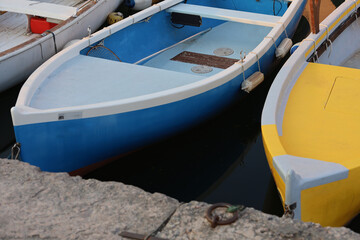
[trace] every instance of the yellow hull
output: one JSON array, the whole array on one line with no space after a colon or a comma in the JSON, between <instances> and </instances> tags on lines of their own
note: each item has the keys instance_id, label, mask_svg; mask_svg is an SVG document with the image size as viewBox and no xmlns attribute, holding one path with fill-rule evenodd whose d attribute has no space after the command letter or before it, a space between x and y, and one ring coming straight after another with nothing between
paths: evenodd
<instances>
[{"instance_id":1,"label":"yellow hull","mask_svg":"<svg viewBox=\"0 0 360 240\"><path fill-rule=\"evenodd\" d=\"M314 52L330 34L331 30L335 31L342 22L347 20L356 7L347 2L327 20L326 29L306 40L289 60L277 77L269 93L264 109L262 119L262 130L264 146L269 165L283 202L284 206L294 205L294 218L319 223L324 226L343 226L360 213L360 69L336 66L330 64L336 54L341 58L346 58L341 49L336 49L342 41L350 45L358 39L355 34L353 39L346 39L340 36L330 50L329 46L316 63L306 61ZM360 27L356 26L341 30L350 36L346 31L355 31L360 32ZM359 25L359 20L355 20L355 24Z\"/></svg>"},{"instance_id":2,"label":"yellow hull","mask_svg":"<svg viewBox=\"0 0 360 240\"><path fill-rule=\"evenodd\" d=\"M282 199L285 203L285 183L273 166L272 158L287 154L300 157L313 159L340 164L349 170L348 177L342 180L302 190L301 195L301 219L305 221L318 222L325 226L341 226L345 224L360 212L360 143L359 139L360 133L360 81L360 70L337 67L313 63L309 63L293 88L286 106L283 123L283 135L276 139L277 134L276 125L263 125L262 130L264 138L264 144L269 164Z\"/></svg>"}]
</instances>

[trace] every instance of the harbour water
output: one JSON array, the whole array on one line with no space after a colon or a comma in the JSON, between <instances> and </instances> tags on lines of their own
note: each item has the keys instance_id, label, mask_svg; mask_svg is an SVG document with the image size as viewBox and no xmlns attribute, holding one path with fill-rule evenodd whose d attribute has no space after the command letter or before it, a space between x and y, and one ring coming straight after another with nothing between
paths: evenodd
<instances>
[{"instance_id":1,"label":"harbour water","mask_svg":"<svg viewBox=\"0 0 360 240\"><path fill-rule=\"evenodd\" d=\"M0 139L0 157L5 158L7 157L9 153L9 149L15 142L15 137L14 135L12 122L10 112L11 107L15 105L18 94L22 85L23 84L20 84L6 91L0 93L0 130L1 134Z\"/></svg>"}]
</instances>

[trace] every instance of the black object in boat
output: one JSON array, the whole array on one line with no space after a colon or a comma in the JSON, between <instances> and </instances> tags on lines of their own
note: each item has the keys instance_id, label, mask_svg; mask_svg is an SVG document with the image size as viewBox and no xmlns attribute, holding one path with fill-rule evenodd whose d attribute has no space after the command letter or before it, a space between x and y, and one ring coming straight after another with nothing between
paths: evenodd
<instances>
[{"instance_id":1,"label":"black object in boat","mask_svg":"<svg viewBox=\"0 0 360 240\"><path fill-rule=\"evenodd\" d=\"M201 16L197 15L186 14L173 12L171 14L171 20L173 24L186 25L199 27L202 23L202 19Z\"/></svg>"}]
</instances>

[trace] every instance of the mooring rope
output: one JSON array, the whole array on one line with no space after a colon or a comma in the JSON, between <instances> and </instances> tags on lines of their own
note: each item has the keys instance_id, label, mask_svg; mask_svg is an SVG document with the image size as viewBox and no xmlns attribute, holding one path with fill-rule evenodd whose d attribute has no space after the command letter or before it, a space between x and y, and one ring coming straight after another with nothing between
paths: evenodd
<instances>
[{"instance_id":1,"label":"mooring rope","mask_svg":"<svg viewBox=\"0 0 360 240\"><path fill-rule=\"evenodd\" d=\"M261 71L259 60L258 54L255 52L250 52L249 55L251 53L256 55L257 59L258 67L260 73Z\"/></svg>"},{"instance_id":2,"label":"mooring rope","mask_svg":"<svg viewBox=\"0 0 360 240\"><path fill-rule=\"evenodd\" d=\"M315 63L318 59L318 56L316 46L316 41L313 39L307 38L302 41L312 41L314 44L314 51L313 55L314 53L314 58L313 59ZM315 59L316 56L316 61Z\"/></svg>"},{"instance_id":3,"label":"mooring rope","mask_svg":"<svg viewBox=\"0 0 360 240\"><path fill-rule=\"evenodd\" d=\"M43 37L47 35L47 34L44 33L48 33L52 34L54 44L55 52L56 53L58 53L58 51L56 43L56 39L55 35L52 31L48 30L45 31L45 32L40 35L43 36Z\"/></svg>"}]
</instances>

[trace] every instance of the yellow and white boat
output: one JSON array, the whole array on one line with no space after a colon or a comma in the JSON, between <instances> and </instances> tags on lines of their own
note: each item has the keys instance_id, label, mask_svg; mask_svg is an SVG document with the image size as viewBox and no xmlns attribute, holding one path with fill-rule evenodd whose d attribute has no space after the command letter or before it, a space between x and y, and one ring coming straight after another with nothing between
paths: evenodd
<instances>
[{"instance_id":1,"label":"yellow and white boat","mask_svg":"<svg viewBox=\"0 0 360 240\"><path fill-rule=\"evenodd\" d=\"M304 40L282 68L270 89L262 114L262 129L264 145L269 165L282 199L285 211L297 219L319 223L324 226L343 226L360 213L360 56L360 0L347 0L325 19L320 25L320 32L316 34L311 34Z\"/></svg>"}]
</instances>

